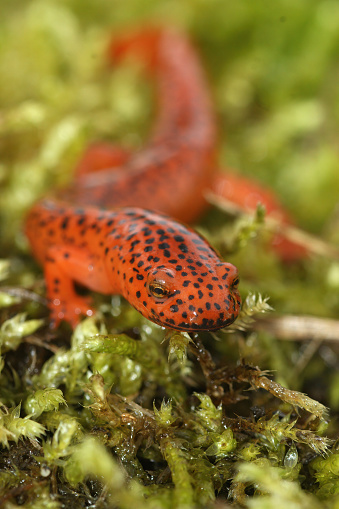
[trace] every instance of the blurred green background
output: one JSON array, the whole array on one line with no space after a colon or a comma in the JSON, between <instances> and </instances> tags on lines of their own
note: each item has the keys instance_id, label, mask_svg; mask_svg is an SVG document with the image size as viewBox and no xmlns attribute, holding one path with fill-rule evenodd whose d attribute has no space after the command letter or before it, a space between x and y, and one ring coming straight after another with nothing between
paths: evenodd
<instances>
[{"instance_id":1,"label":"blurred green background","mask_svg":"<svg viewBox=\"0 0 339 509\"><path fill-rule=\"evenodd\" d=\"M305 229L320 233L330 227L335 215L339 186L337 126L339 122L339 110L337 97L339 41L339 3L335 0L278 0L274 2L241 0L234 2L223 0L48 0L14 1L2 0L0 32L0 181L3 187L1 198L2 228L6 237L13 238L21 219L20 215L39 194L52 185L67 181L75 162L89 141L95 139L110 139L131 147L138 147L147 134L153 106L149 88L135 68L128 65L109 73L105 68L104 50L109 34L132 26L153 22L178 26L190 34L199 49L209 77L220 129L220 166L230 166L264 181L277 190L282 200Z\"/></svg>"}]
</instances>

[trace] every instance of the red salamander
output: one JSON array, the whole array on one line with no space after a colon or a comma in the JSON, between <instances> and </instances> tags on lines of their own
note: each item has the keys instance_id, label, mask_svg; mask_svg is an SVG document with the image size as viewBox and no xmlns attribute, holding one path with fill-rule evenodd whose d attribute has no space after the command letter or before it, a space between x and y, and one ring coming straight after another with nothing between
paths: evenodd
<instances>
[{"instance_id":1,"label":"red salamander","mask_svg":"<svg viewBox=\"0 0 339 509\"><path fill-rule=\"evenodd\" d=\"M79 167L75 183L59 195L39 201L29 212L26 223L26 232L36 259L43 264L52 323L57 326L62 319L75 326L82 314L89 316L93 313L89 300L75 293L74 282L82 284L92 290L108 294L121 294L145 317L164 327L185 331L216 330L225 327L234 321L240 310L241 302L237 288L238 282L237 269L230 263L223 262L207 241L191 229L176 221L192 221L206 205L202 194L215 166L214 161L216 133L214 116L207 92L208 88L195 52L186 38L171 30L148 30L120 40L110 46L109 54L112 61L117 61L129 52L135 52L145 60L149 70L156 78L159 114L149 144L137 154L128 154L113 147L97 146L89 150ZM102 156L98 164L95 154ZM108 161L112 168L104 170Z\"/></svg>"}]
</instances>

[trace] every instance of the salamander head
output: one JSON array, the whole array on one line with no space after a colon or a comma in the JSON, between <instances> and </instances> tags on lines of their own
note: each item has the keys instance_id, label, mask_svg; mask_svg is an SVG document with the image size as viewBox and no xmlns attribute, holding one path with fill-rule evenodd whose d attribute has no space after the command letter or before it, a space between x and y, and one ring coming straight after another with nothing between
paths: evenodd
<instances>
[{"instance_id":1,"label":"salamander head","mask_svg":"<svg viewBox=\"0 0 339 509\"><path fill-rule=\"evenodd\" d=\"M238 271L232 264L223 262L205 239L192 230L174 221L157 215L157 221L148 221L146 226L138 227L131 238L132 246L124 244L127 260L124 264L124 281L122 285L122 293L135 308L150 320L165 327L185 331L216 330L229 326L236 318L242 304L237 288L238 282Z\"/></svg>"},{"instance_id":2,"label":"salamander head","mask_svg":"<svg viewBox=\"0 0 339 509\"><path fill-rule=\"evenodd\" d=\"M184 331L215 330L223 328L231 324L236 318L239 312L241 303L239 294L237 289L238 281L237 269L231 264L218 262L218 266L208 270L204 267L194 267L198 270L184 268L177 273L176 268L161 266L154 267L148 274L146 288L147 296L145 309L138 308L145 316L148 312L148 319L166 327ZM181 276L182 272L187 275ZM189 265L194 266L194 262ZM196 276L191 275L196 272Z\"/></svg>"}]
</instances>

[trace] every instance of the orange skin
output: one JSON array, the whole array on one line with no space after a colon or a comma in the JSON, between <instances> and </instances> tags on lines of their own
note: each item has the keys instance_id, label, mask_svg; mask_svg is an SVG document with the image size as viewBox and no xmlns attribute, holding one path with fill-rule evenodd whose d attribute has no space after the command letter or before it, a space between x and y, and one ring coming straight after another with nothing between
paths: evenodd
<instances>
[{"instance_id":1,"label":"orange skin","mask_svg":"<svg viewBox=\"0 0 339 509\"><path fill-rule=\"evenodd\" d=\"M241 307L237 270L232 264L223 262L205 239L176 220L190 222L197 218L205 208L204 190L208 187L215 168L216 123L208 92L208 87L195 51L185 37L169 30L146 30L111 42L108 53L111 63L117 62L128 53L135 53L144 60L150 73L156 76L158 114L150 141L139 153L131 154L118 147L103 143L98 143L89 148L77 167L74 184L55 196L36 203L27 216L26 232L34 254L44 269L52 325L57 326L62 319L75 326L82 315L92 316L93 312L90 300L75 293L74 282L78 282L92 290L106 294L121 294L145 317L167 328L186 331L213 330L224 328L235 320ZM226 176L215 176L214 190L228 198L223 181ZM282 211L281 207L273 200L269 210ZM265 204L265 197L263 192L260 200Z\"/></svg>"},{"instance_id":2,"label":"orange skin","mask_svg":"<svg viewBox=\"0 0 339 509\"><path fill-rule=\"evenodd\" d=\"M26 231L35 256L44 268L51 319L55 327L63 319L75 327L82 314L89 316L93 313L89 300L77 294L73 282L79 282L92 290L108 294L120 293L145 317L165 327L184 331L215 330L225 327L234 321L240 311L241 301L237 289L238 279L237 270L232 264L223 262L209 244L194 231L169 217L173 216L181 220L189 221L195 218L205 206L203 193L214 166L215 137L215 121L207 91L207 86L194 50L185 38L173 32L156 30L143 32L115 43L110 49L110 56L115 59L137 48L148 62L150 70L156 75L159 101L159 113L152 140L140 153L130 155L117 148L101 144L91 149L79 165L75 183L56 198L46 199L35 204L27 216ZM165 215L144 210L145 206Z\"/></svg>"},{"instance_id":3,"label":"orange skin","mask_svg":"<svg viewBox=\"0 0 339 509\"><path fill-rule=\"evenodd\" d=\"M79 205L93 205L106 208L131 206L151 209L189 223L196 219L207 205L203 194L216 167L215 161L216 143L216 122L208 91L208 87L195 51L186 39L172 30L155 30L144 31L112 42L109 48L110 61L115 63L132 51L144 59L151 74L155 76L158 102L158 114L149 143L140 152L128 155L118 148L103 144L90 148L80 163L75 184L60 195L60 199Z\"/></svg>"}]
</instances>

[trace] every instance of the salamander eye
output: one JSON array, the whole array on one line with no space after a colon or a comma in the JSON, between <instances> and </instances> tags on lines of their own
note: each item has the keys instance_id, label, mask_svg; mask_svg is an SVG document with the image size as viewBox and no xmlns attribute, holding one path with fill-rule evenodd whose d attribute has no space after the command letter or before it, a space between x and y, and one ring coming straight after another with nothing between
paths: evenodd
<instances>
[{"instance_id":1,"label":"salamander eye","mask_svg":"<svg viewBox=\"0 0 339 509\"><path fill-rule=\"evenodd\" d=\"M159 299L163 299L167 298L170 293L169 288L161 281L155 280L148 283L148 288L150 293L155 297Z\"/></svg>"}]
</instances>

